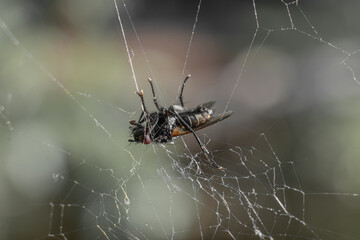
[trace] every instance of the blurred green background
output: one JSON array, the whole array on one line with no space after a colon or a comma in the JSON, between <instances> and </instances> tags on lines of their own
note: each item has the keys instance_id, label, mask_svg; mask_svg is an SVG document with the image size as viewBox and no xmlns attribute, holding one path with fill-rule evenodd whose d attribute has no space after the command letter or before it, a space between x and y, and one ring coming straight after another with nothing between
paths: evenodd
<instances>
[{"instance_id":1,"label":"blurred green background","mask_svg":"<svg viewBox=\"0 0 360 240\"><path fill-rule=\"evenodd\" d=\"M281 162L293 162L294 167L283 173L289 186L295 186L306 194L289 198L289 207L306 213L305 223L324 239L359 239L360 197L343 195L342 193L358 194L360 187L360 132L360 86L359 82L360 16L360 1L299 1L299 8L294 4L285 5L286 1L256 1L257 18L251 1L203 1L185 69L184 64L199 1L127 1L127 7L142 45L141 47L121 2L118 1L139 88L143 89L148 107L154 111L150 89L146 79L151 76L156 82L156 88L161 104L168 106L175 103L179 86L187 73L192 75L186 86L184 96L186 105L190 107L215 99L217 112L232 110L234 115L225 121L200 132L201 139L211 139L208 149L253 148L266 154L271 154L270 143ZM138 238L161 239L170 238L153 223L156 213L161 217L168 215L180 230L177 239L201 239L200 233L193 229L198 223L194 210L194 201L179 193L176 198L167 191L161 172L166 169L171 175L173 163L163 147L129 144L128 120L138 118L141 109L125 48L113 1L90 1L0 0L0 239L106 239L95 225L109 224L109 220L85 214L75 206L85 206L95 210L99 201L90 191L117 196L122 205L132 201L129 207L133 222L144 235ZM235 171L240 165L236 158L228 152L218 164ZM183 138L192 152L200 151L191 135ZM105 212L116 212L113 198L107 203L106 197L102 206ZM168 147L180 155L184 149L181 139ZM301 233L287 229L285 239L300 238ZM175 177L171 180L191 192L191 185ZM115 231L110 239L132 239L129 235ZM244 236L239 234L238 239L258 239L255 235ZM209 229L204 228L205 238L211 237ZM10 38L7 28L16 36L16 40ZM169 213L169 202L173 201L173 212ZM305 203L295 203L305 195ZM113 219L123 219L123 211ZM261 27L255 33L257 19ZM48 234L66 232L65 236ZM291 29L292 21L297 30ZM227 103L234 89L231 101ZM225 238L220 234L216 239ZM268 140L264 141L263 132ZM254 157L257 162L261 157Z\"/></svg>"}]
</instances>

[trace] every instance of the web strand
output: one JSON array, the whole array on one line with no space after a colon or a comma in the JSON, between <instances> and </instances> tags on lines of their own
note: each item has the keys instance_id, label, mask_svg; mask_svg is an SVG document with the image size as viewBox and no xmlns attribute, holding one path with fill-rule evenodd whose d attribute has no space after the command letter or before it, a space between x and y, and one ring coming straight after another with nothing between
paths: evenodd
<instances>
[{"instance_id":1,"label":"web strand","mask_svg":"<svg viewBox=\"0 0 360 240\"><path fill-rule=\"evenodd\" d=\"M185 74L187 62L190 55L190 52L196 28L200 12L202 1L203 0L200 0L197 7L197 10L194 23L193 25L191 34L188 47L187 50L186 55L182 72L182 75L187 75Z\"/></svg>"},{"instance_id":2,"label":"web strand","mask_svg":"<svg viewBox=\"0 0 360 240\"><path fill-rule=\"evenodd\" d=\"M29 176L34 168L37 177L45 175L51 184L47 195L42 199L35 183L30 188L32 195L24 200L25 205L34 205L31 198L41 199L40 205L48 210L44 235L33 239L105 239L109 240L124 239L215 239L356 239L355 233L344 234L337 230L318 227L315 216L321 218L323 214L323 207L330 206L327 214L343 213L358 205L360 198L359 192L351 192L350 186L337 182L326 175L325 180L328 185L313 185L314 180L321 181L321 171L305 180L308 169L298 174L298 169L316 167L321 162L311 153L329 142L340 145L341 155L335 156L337 171L343 169L352 170L344 162L348 160L346 149L354 147L350 143L354 134L351 122L346 119L347 128L335 131L338 136L330 135L330 130L321 131L307 126L296 131L276 130L277 110L270 109L266 120L268 128L263 132L255 129L264 129L262 124L255 125L258 119L251 115L245 138L243 122L237 119L228 123L235 124L218 134L213 130L199 133L201 141L215 160L223 166L223 170L214 169L206 160L200 150L192 149L187 137L181 138L171 143L154 144L146 146L139 144L127 145L127 127L117 122L111 131L104 127L110 120L104 117L102 121L98 120L87 105L102 105L99 109L103 116L119 111L127 118L134 115L127 102L122 102L120 108L83 92L77 92L81 101L32 55L8 28L4 21L0 18L0 29L15 47L22 51L39 72L44 73L73 105L105 133L87 138L77 138L75 132L73 138L60 141L56 138L38 137L30 130L30 137L21 130L25 121L26 111L22 109L20 113L12 112L17 107L9 105L0 106L0 130L6 130L1 142L5 145L4 171L10 176L17 165L22 169L14 181L10 177L5 179L14 183L12 188L18 187L22 179ZM298 1L289 2L280 0L285 20L273 28L261 22L265 16L260 1L251 0L254 27L249 34L250 39L244 51L244 59L236 70L236 79L225 79L231 89L225 97L226 103L223 114L230 108L230 103L236 100L238 87L271 41L276 41L275 36L285 33L296 34L306 41L317 44L320 48L334 52L338 65L351 75L347 80L359 84L356 69L350 64L360 53L359 48L352 51L342 48L342 44L324 39L305 9L300 8ZM114 2L115 9L136 91L140 93L128 40L128 34L116 0ZM126 4L122 0L122 7L126 13L151 75L155 79L150 57L146 52ZM199 0L186 53L182 74L186 71L199 21L202 4ZM296 152L299 142L308 140L296 138L299 132L310 132L311 137L327 141L317 145L313 144L300 154ZM330 149L326 149L326 167L320 168L325 172L331 165ZM333 124L330 118L336 118L335 124L339 124L338 116L328 114L329 123L322 119L319 125ZM295 114L293 118L301 118L300 109L291 109ZM43 167L54 158L57 163L47 169ZM13 227L24 230L19 220ZM245 111L238 114L247 117L251 111ZM13 217L17 212L9 208L9 215ZM300 20L304 22L308 31L301 28ZM310 160L313 165L298 165ZM357 114L355 106L351 111L352 116ZM337 209L342 203L346 211ZM85 146L84 152L76 144ZM352 219L345 227L351 228ZM57 107L51 107L57 111L64 110ZM30 219L39 217L33 213ZM24 156L15 154L24 151ZM339 102L333 101L331 108ZM108 106L111 110L105 110L103 106ZM295 144L286 142L290 138ZM326 191L316 190L320 186ZM163 97L158 85L159 96ZM20 95L21 90L16 90L16 94ZM32 157L33 152L41 153ZM36 165L38 158L42 163ZM17 140L19 145L12 146ZM341 104L341 113L345 110ZM31 125L31 130L38 128ZM341 143L348 140L347 145Z\"/></svg>"},{"instance_id":3,"label":"web strand","mask_svg":"<svg viewBox=\"0 0 360 240\"><path fill-rule=\"evenodd\" d=\"M86 109L84 105L82 105L74 95L59 81L56 78L51 72L46 69L44 65L39 62L20 42L12 33L7 26L0 17L0 26L3 31L7 35L14 45L22 49L22 51L26 54L27 58L35 64L41 71L47 75L49 79L50 79L76 103L82 110L83 111L88 114L88 115L93 121L97 127L98 127L110 137L111 137L111 133L99 122L95 116Z\"/></svg>"},{"instance_id":4,"label":"web strand","mask_svg":"<svg viewBox=\"0 0 360 240\"><path fill-rule=\"evenodd\" d=\"M132 74L132 77L135 84L136 90L138 92L140 92L137 81L133 64L131 55L130 54L129 46L127 40L123 25L119 10L118 5L116 0L114 0L114 4L116 11L117 16L120 28L121 28L122 35L124 42L127 55L128 59ZM124 6L126 6L125 4L124 2Z\"/></svg>"}]
</instances>

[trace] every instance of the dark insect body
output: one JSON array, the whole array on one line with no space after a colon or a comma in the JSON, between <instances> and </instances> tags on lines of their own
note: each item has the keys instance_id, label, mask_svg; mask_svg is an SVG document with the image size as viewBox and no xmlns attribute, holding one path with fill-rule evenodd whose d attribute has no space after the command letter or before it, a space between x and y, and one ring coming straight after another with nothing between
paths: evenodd
<instances>
[{"instance_id":1,"label":"dark insect body","mask_svg":"<svg viewBox=\"0 0 360 240\"><path fill-rule=\"evenodd\" d=\"M214 167L221 169L209 156L209 153L198 137L195 132L196 131L214 124L232 115L232 111L227 112L220 114L214 116L212 107L215 103L214 101L203 104L188 110L184 108L183 97L182 97L185 84L188 79L189 79L190 75L188 75L183 82L179 97L180 105L172 105L168 108L160 107L157 101L153 85L150 78L149 81L152 91L154 103L158 111L149 113L146 108L143 96L143 91L137 93L141 99L142 107L142 112L138 121L132 120L130 122L131 135L134 139L129 139L129 142L134 142L148 144L152 142L159 143L165 143L173 140L173 138L190 133L192 133L200 146L204 154Z\"/></svg>"}]
</instances>

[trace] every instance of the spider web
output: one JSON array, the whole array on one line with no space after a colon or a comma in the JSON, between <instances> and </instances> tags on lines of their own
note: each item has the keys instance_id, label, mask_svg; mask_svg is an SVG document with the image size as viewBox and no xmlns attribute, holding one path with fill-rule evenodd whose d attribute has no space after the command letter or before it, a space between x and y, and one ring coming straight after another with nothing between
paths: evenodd
<instances>
[{"instance_id":1,"label":"spider web","mask_svg":"<svg viewBox=\"0 0 360 240\"><path fill-rule=\"evenodd\" d=\"M17 28L24 19L10 17L10 13L0 10L0 43L3 50L0 95L1 187L1 239L360 239L357 223L360 217L358 187L358 104L359 83L358 76L357 10L358 5L345 1L341 3L316 3L304 1L275 1L271 4L255 0L232 5L202 0L186 5L190 10L181 7L180 2L175 12L163 2L164 13L143 2L103 1L99 4L84 2L62 4L53 13L68 32L64 34L45 28L47 34L34 28L30 29ZM128 144L128 121L140 115L141 103L133 92L144 89L147 107L152 107L151 91L145 79L150 76L154 81L161 106L167 106L173 103L182 79L189 71L193 76L185 87L185 103L190 107L211 100L217 100L217 112L235 111L232 117L199 132L199 136L213 158L223 169L216 169L206 160L192 136L180 137L175 143L150 145ZM186 26L180 34L157 22L166 19L180 19L174 12L184 15ZM1 1L2 6L24 18L30 4ZM117 33L102 42L97 38L107 36L107 31L94 35L90 26L95 25L100 29L117 28ZM65 13L74 21L75 29L69 28L60 16ZM154 25L141 20L149 10L153 10ZM159 47L174 51L167 54L144 44L153 41ZM172 57L181 46L182 61L172 63ZM75 11L85 6L91 9L79 17ZM226 66L213 63L228 58ZM208 38L212 38L223 48L217 48ZM83 39L72 36L85 31ZM329 10L328 14L318 12L323 8ZM215 8L217 14L215 18L210 10ZM207 65L217 66L212 72ZM159 28L166 28L164 36ZM161 73L165 67L169 75ZM210 58L216 53L219 59ZM167 39L175 41L168 45ZM140 20L134 21L138 13Z\"/></svg>"}]
</instances>

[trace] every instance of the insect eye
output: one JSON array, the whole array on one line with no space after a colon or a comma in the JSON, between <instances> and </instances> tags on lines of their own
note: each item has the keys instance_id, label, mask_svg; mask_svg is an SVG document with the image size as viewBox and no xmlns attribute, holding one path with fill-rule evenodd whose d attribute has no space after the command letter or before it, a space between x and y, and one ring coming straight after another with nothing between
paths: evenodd
<instances>
[{"instance_id":1,"label":"insect eye","mask_svg":"<svg viewBox=\"0 0 360 240\"><path fill-rule=\"evenodd\" d=\"M147 135L145 135L143 140L143 144L150 144L151 142L151 140L149 136Z\"/></svg>"}]
</instances>

